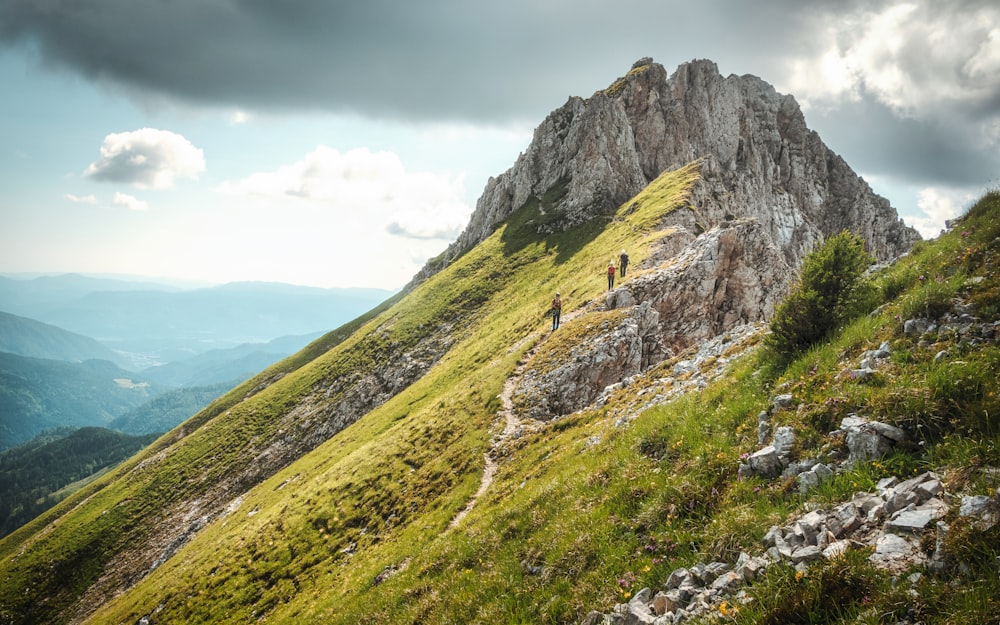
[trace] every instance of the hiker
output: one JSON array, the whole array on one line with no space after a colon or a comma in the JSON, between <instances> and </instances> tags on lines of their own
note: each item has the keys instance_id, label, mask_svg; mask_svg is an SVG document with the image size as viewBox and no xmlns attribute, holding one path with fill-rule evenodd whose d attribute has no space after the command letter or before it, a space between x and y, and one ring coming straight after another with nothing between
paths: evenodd
<instances>
[{"instance_id":1,"label":"hiker","mask_svg":"<svg viewBox=\"0 0 1000 625\"><path fill-rule=\"evenodd\" d=\"M560 294L557 292L552 302L550 313L552 316L552 329L553 331L558 328L560 323L561 307L562 304Z\"/></svg>"},{"instance_id":2,"label":"hiker","mask_svg":"<svg viewBox=\"0 0 1000 625\"><path fill-rule=\"evenodd\" d=\"M626 275L627 268L629 261L629 256L623 248L619 258L619 263L620 277L624 279Z\"/></svg>"},{"instance_id":3,"label":"hiker","mask_svg":"<svg viewBox=\"0 0 1000 625\"><path fill-rule=\"evenodd\" d=\"M616 270L613 259L609 263L607 270L608 280L608 290L612 289L614 285L615 272Z\"/></svg>"}]
</instances>

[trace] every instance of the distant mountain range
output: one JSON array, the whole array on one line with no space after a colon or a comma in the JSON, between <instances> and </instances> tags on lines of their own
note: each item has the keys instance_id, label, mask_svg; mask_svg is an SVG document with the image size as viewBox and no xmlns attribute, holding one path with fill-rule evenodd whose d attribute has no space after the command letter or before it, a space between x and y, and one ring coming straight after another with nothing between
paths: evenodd
<instances>
[{"instance_id":1,"label":"distant mountain range","mask_svg":"<svg viewBox=\"0 0 1000 625\"><path fill-rule=\"evenodd\" d=\"M279 360L300 350L313 340L320 337L323 333L318 332L313 334L281 337L265 343L249 343L230 348L211 350L185 359L143 369L142 374L150 380L167 386L180 387L198 386L230 381L241 381L248 378Z\"/></svg>"},{"instance_id":2,"label":"distant mountain range","mask_svg":"<svg viewBox=\"0 0 1000 625\"><path fill-rule=\"evenodd\" d=\"M108 360L120 366L126 366L128 362L113 350L92 338L64 330L56 326L0 311L0 351L28 357L66 361L82 361L92 359Z\"/></svg>"},{"instance_id":3,"label":"distant mountain range","mask_svg":"<svg viewBox=\"0 0 1000 625\"><path fill-rule=\"evenodd\" d=\"M64 427L105 426L136 434L167 431L232 386L302 348L321 335L366 312L390 296L392 292L378 289L322 289L270 283L236 283L215 287L186 290L154 282L96 278L69 274L26 279L0 278L0 450L23 443L42 432ZM159 397L174 388L179 391Z\"/></svg>"},{"instance_id":4,"label":"distant mountain range","mask_svg":"<svg viewBox=\"0 0 1000 625\"><path fill-rule=\"evenodd\" d=\"M342 288L324 289L274 283L233 283L214 287L184 290L160 283L93 278L74 274L27 279L0 278L0 310L46 323L92 338L118 352L132 370L183 359L214 349L225 349L248 343L263 343L279 337L294 335L312 335L335 328L369 310L392 295L392 291L366 288Z\"/></svg>"}]
</instances>

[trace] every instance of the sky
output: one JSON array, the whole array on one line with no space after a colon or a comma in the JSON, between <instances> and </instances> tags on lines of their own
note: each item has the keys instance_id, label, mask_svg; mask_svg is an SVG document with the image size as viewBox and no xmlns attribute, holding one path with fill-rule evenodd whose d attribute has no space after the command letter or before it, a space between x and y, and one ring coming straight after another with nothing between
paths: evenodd
<instances>
[{"instance_id":1,"label":"sky","mask_svg":"<svg viewBox=\"0 0 1000 625\"><path fill-rule=\"evenodd\" d=\"M510 0L488 3L453 0L2 0L0 18L0 273L130 274L202 284L238 281L272 281L320 287L402 287L429 258L441 253L463 228L488 180L510 168L546 115L572 96L587 97L626 73L637 59L649 56L670 72L692 59L711 59L723 74L755 74L800 102L809 126L925 237L932 237L1000 179L1000 4L992 0L811 0L684 0Z\"/></svg>"}]
</instances>

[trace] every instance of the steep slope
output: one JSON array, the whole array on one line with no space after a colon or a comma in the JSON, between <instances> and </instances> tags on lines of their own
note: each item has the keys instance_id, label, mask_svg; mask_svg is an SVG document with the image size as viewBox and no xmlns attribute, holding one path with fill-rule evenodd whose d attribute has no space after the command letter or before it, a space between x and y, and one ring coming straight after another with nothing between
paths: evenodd
<instances>
[{"instance_id":1,"label":"steep slope","mask_svg":"<svg viewBox=\"0 0 1000 625\"><path fill-rule=\"evenodd\" d=\"M1000 524L965 513L966 502L999 501L995 477L1000 461L998 374L1000 196L993 195L956 232L921 248L879 277L883 306L803 357L776 378L766 373L766 357L729 338L715 356L670 359L610 391L606 399L569 416L503 436L507 423L493 422L497 442L488 444L498 463L492 484L454 528L451 524L480 484L478 455L487 443L475 430L503 406L488 394L535 368L546 369L559 345L581 344L599 326L613 324L622 311L570 304L577 316L554 334L530 322L516 331L525 304L512 301L522 284L499 290L471 331L424 379L247 495L129 593L105 605L89 622L240 622L421 623L618 622L586 615L593 609L642 622L643 588L667 588L680 567L706 576L704 562L738 563L743 552L762 559L770 527L803 528L803 517L881 492L894 481L934 470L947 497L946 525L911 539L928 552L897 569L883 570L871 548L859 547L809 566L761 564L746 603L731 599L709 607L715 613L746 623L879 621L879 615L928 623L994 623L999 585L994 570ZM760 447L760 415L795 433L794 464L818 459L837 469L830 479L804 495L793 477L740 476L739 465ZM910 442L848 463L858 449L837 425L858 413L906 432ZM519 268L535 277L579 268L544 256ZM868 375L853 374L859 363L884 342L890 354ZM577 253L598 261L608 242L601 235ZM713 384L708 373L718 361L736 358L724 378ZM485 245L499 245L503 227ZM940 551L934 570L924 563ZM690 382L688 393L670 393Z\"/></svg>"},{"instance_id":2,"label":"steep slope","mask_svg":"<svg viewBox=\"0 0 1000 625\"><path fill-rule=\"evenodd\" d=\"M639 255L658 238L652 229L664 213L682 205L697 168L678 171L660 186L660 200L611 224L595 222L539 239L529 223L538 212L530 207L475 250L349 334L321 339L318 346L245 384L173 432L111 476L5 540L0 549L9 579L18 580L3 597L4 608L24 622L80 620L123 589L150 575L130 596L148 598L124 609L144 614L155 609L165 591L178 599L186 592L166 589L206 580L200 564L179 571L175 565L192 562L183 553L221 556L228 563L218 576L218 602L197 607L193 615L182 602L170 619L238 622L279 605L306 569L310 578L350 560L353 553L398 541L427 540L443 530L477 487L488 427L498 407L496 397L522 351L541 336L541 317L554 290L562 289L568 311L602 291L600 269L608 251L628 244ZM290 553L244 542L275 524L292 527L308 542L294 547L296 564L288 568ZM65 553L56 571L39 565L53 547ZM296 501L308 502L291 520L282 496L294 492ZM17 589L33 587L48 600L36 603ZM261 570L245 567L248 547L260 560ZM246 592L260 593L260 602L246 600Z\"/></svg>"}]
</instances>

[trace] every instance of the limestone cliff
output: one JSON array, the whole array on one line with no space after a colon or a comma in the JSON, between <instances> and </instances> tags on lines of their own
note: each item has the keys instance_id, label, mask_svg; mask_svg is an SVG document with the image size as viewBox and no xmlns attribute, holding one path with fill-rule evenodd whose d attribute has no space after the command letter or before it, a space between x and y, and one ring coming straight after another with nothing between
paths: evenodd
<instances>
[{"instance_id":1,"label":"limestone cliff","mask_svg":"<svg viewBox=\"0 0 1000 625\"><path fill-rule=\"evenodd\" d=\"M568 227L599 215L609 214L663 172L702 159L702 177L691 197L703 230L733 218L756 219L794 267L822 238L846 229L862 235L875 257L892 258L907 250L920 236L901 222L888 202L877 194L807 126L794 97L777 93L773 87L755 76L722 76L713 62L701 60L682 64L669 78L663 66L647 58L637 62L628 74L589 98L571 97L562 107L552 112L535 131L532 142L507 172L490 179L464 232L436 263L431 263L418 280L432 273L485 238L500 223L532 198L541 198L553 188L566 188L553 211L558 213L548 226Z\"/></svg>"}]
</instances>

